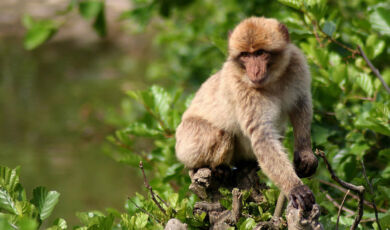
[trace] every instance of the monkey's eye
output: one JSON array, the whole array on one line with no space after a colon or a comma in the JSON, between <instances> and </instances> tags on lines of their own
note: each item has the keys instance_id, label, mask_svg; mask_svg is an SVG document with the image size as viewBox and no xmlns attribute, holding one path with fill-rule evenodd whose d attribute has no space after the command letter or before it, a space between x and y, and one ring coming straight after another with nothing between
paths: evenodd
<instances>
[{"instance_id":1,"label":"monkey's eye","mask_svg":"<svg viewBox=\"0 0 390 230\"><path fill-rule=\"evenodd\" d=\"M247 57L251 54L248 52L241 52L240 55L242 57Z\"/></svg>"},{"instance_id":2,"label":"monkey's eye","mask_svg":"<svg viewBox=\"0 0 390 230\"><path fill-rule=\"evenodd\" d=\"M253 53L257 56L258 56L262 55L265 51L266 50L260 49L256 51Z\"/></svg>"}]
</instances>

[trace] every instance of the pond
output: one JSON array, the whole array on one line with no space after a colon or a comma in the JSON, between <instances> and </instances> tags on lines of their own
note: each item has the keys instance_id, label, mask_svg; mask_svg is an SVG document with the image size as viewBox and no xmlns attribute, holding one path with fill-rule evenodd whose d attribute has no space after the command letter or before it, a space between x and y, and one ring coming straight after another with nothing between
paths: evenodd
<instances>
[{"instance_id":1,"label":"pond","mask_svg":"<svg viewBox=\"0 0 390 230\"><path fill-rule=\"evenodd\" d=\"M34 187L41 185L61 193L60 201L53 213L49 222L58 217L65 217L70 226L78 223L75 215L75 211L84 211L111 207L121 210L127 197L132 196L136 192L142 192L142 182L136 169L118 163L105 155L105 151L113 151L105 138L116 130L115 118L120 112L121 100L125 97L123 88L144 88L146 84L139 76L142 66L135 64L127 51L109 42L100 41L87 45L80 45L72 41L59 41L47 44L34 51L23 50L21 37L17 36L0 39L0 164L12 167L21 166L21 181L30 196Z\"/></svg>"}]
</instances>

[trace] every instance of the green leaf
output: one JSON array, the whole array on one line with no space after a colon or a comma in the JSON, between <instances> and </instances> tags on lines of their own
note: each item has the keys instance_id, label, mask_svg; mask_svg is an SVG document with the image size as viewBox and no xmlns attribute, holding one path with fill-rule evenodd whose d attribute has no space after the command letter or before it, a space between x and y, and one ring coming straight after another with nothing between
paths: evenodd
<instances>
[{"instance_id":1,"label":"green leaf","mask_svg":"<svg viewBox=\"0 0 390 230\"><path fill-rule=\"evenodd\" d=\"M44 220L49 217L55 206L58 203L60 194L58 192L54 191L47 191L47 189L43 187L38 187L33 190L33 197L31 201L38 209L40 216L40 220Z\"/></svg>"},{"instance_id":2,"label":"green leaf","mask_svg":"<svg viewBox=\"0 0 390 230\"><path fill-rule=\"evenodd\" d=\"M61 218L57 218L54 222L53 225L57 226L61 229L63 230L67 229L67 224L65 220Z\"/></svg>"},{"instance_id":3,"label":"green leaf","mask_svg":"<svg viewBox=\"0 0 390 230\"><path fill-rule=\"evenodd\" d=\"M103 6L96 18L94 23L93 26L94 29L100 37L104 37L107 33L106 24L105 14L105 10L104 6Z\"/></svg>"},{"instance_id":4,"label":"green leaf","mask_svg":"<svg viewBox=\"0 0 390 230\"><path fill-rule=\"evenodd\" d=\"M102 1L92 0L88 0L86 1L81 1L79 4L79 11L82 16L87 19L90 19L95 18L100 14L104 7L104 3Z\"/></svg>"},{"instance_id":5,"label":"green leaf","mask_svg":"<svg viewBox=\"0 0 390 230\"><path fill-rule=\"evenodd\" d=\"M154 129L147 127L148 126L144 123L140 123L136 122L129 125L129 126L122 130L121 131L127 134L144 137L164 137L163 133L159 130Z\"/></svg>"},{"instance_id":6,"label":"green leaf","mask_svg":"<svg viewBox=\"0 0 390 230\"><path fill-rule=\"evenodd\" d=\"M381 4L377 4L374 8L374 9L369 16L369 20L371 23L373 28L379 32L381 34L385 35L390 36L390 7L389 5Z\"/></svg>"},{"instance_id":7,"label":"green leaf","mask_svg":"<svg viewBox=\"0 0 390 230\"><path fill-rule=\"evenodd\" d=\"M239 229L242 230L251 230L255 228L256 224L255 220L252 218L248 218L241 224Z\"/></svg>"},{"instance_id":8,"label":"green leaf","mask_svg":"<svg viewBox=\"0 0 390 230\"><path fill-rule=\"evenodd\" d=\"M3 230L15 230L10 224L8 218L4 215L0 215L0 229Z\"/></svg>"},{"instance_id":9,"label":"green leaf","mask_svg":"<svg viewBox=\"0 0 390 230\"><path fill-rule=\"evenodd\" d=\"M4 210L12 214L20 215L18 214L20 214L11 196L7 191L2 188L0 188L0 211L3 210Z\"/></svg>"},{"instance_id":10,"label":"green leaf","mask_svg":"<svg viewBox=\"0 0 390 230\"><path fill-rule=\"evenodd\" d=\"M14 169L7 168L9 167L0 166L0 186L5 188L6 190L10 191L14 191L14 190L19 182L19 167L18 167Z\"/></svg>"},{"instance_id":11,"label":"green leaf","mask_svg":"<svg viewBox=\"0 0 390 230\"><path fill-rule=\"evenodd\" d=\"M164 121L168 120L168 116L170 108L170 105L172 101L172 98L170 94L163 88L159 86L153 85L150 90L154 98L155 109L158 113L162 119Z\"/></svg>"},{"instance_id":12,"label":"green leaf","mask_svg":"<svg viewBox=\"0 0 390 230\"><path fill-rule=\"evenodd\" d=\"M330 21L326 21L322 29L324 33L325 33L329 36L332 37L332 36L336 29L336 24L334 22Z\"/></svg>"},{"instance_id":13,"label":"green leaf","mask_svg":"<svg viewBox=\"0 0 390 230\"><path fill-rule=\"evenodd\" d=\"M27 20L27 18L25 23L24 23L27 27L27 32L24 38L24 47L29 50L32 50L51 38L56 32L58 28L58 25L52 20L46 20L34 21L31 19Z\"/></svg>"},{"instance_id":14,"label":"green leaf","mask_svg":"<svg viewBox=\"0 0 390 230\"><path fill-rule=\"evenodd\" d=\"M22 23L24 27L28 29L32 28L34 24L34 20L33 19L30 15L26 14L24 15L23 15L22 19Z\"/></svg>"},{"instance_id":15,"label":"green leaf","mask_svg":"<svg viewBox=\"0 0 390 230\"><path fill-rule=\"evenodd\" d=\"M139 229L144 229L148 222L148 215L144 213L138 213L136 214L135 227Z\"/></svg>"},{"instance_id":16,"label":"green leaf","mask_svg":"<svg viewBox=\"0 0 390 230\"><path fill-rule=\"evenodd\" d=\"M359 86L366 92L367 96L371 97L372 96L374 91L373 84L371 79L367 74L363 73L362 73L357 77L356 81Z\"/></svg>"},{"instance_id":17,"label":"green leaf","mask_svg":"<svg viewBox=\"0 0 390 230\"><path fill-rule=\"evenodd\" d=\"M296 9L301 9L301 8L303 5L304 1L302 0L277 0L281 3L288 6L293 8Z\"/></svg>"},{"instance_id":18,"label":"green leaf","mask_svg":"<svg viewBox=\"0 0 390 230\"><path fill-rule=\"evenodd\" d=\"M38 229L38 224L36 220L32 218L24 216L22 218L18 220L17 225L20 227L17 229L24 230L34 230Z\"/></svg>"}]
</instances>

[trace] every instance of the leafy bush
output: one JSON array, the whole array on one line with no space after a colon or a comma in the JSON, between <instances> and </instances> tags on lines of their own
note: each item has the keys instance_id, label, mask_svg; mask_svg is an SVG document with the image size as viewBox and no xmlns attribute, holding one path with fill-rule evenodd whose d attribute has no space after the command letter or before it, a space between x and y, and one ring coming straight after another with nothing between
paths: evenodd
<instances>
[{"instance_id":1,"label":"leafy bush","mask_svg":"<svg viewBox=\"0 0 390 230\"><path fill-rule=\"evenodd\" d=\"M182 113L191 99L191 94L208 76L219 68L226 57L227 31L246 16L259 15L277 18L288 26L292 39L306 54L312 74L312 89L314 108L314 118L312 128L313 147L324 150L338 176L349 182L369 187L362 173L363 163L367 168L367 173L373 187L373 193L366 193L366 200L375 201L380 211L379 218L382 229L390 228L389 202L390 168L390 96L358 48L359 45L368 58L382 74L385 83L390 84L390 66L388 60L390 52L386 45L390 43L390 5L387 1L371 0L334 1L318 0L241 1L234 0L218 1L187 1L133 0L134 9L123 12L121 18L133 32L140 32L149 27L156 32L153 44L160 58L151 60L146 71L146 77L153 79L164 79L173 85L168 91L156 85L145 91L129 92L129 96L141 104L134 104L125 98L123 114L129 114L138 111L140 115L135 121L108 138L118 148L109 155L123 163L138 167L139 161L144 161L145 170L154 176L150 183L158 195L170 205L164 206L165 215L151 199L139 195L126 201L126 214L120 214L115 211L82 213L78 215L86 229L137 228L161 228L170 217L176 217L194 227L205 226L202 216L193 216L192 208L196 198L187 191L189 179L182 165L174 157L174 134ZM19 191L2 185L1 222L5 226L10 223L20 226L31 225L33 230L43 220L39 201L28 203ZM314 179L306 181L315 192L317 201L324 209L321 222L326 223L326 229L334 229L338 210L328 199L333 197L340 202L343 196L342 192L330 183L331 179L324 166L320 165L317 175ZM24 23L28 30L25 41L26 48L34 48L51 37L60 26L55 19L36 21L26 16ZM78 7L84 18L94 18L94 27L100 35L105 35L104 2L88 0L77 4L73 0L68 10ZM368 220L360 225L360 229L379 229L374 220L374 210L366 205L364 219ZM354 215L342 215L339 222L344 228L353 222ZM285 146L292 153L292 129L286 133ZM30 211L22 212L11 206L15 203L27 203ZM257 220L248 218L239 229L251 229ZM347 199L345 206L354 209L357 204L356 199ZM127 121L125 115L116 119ZM55 227L65 223L60 219ZM183 94L177 89L186 89Z\"/></svg>"}]
</instances>

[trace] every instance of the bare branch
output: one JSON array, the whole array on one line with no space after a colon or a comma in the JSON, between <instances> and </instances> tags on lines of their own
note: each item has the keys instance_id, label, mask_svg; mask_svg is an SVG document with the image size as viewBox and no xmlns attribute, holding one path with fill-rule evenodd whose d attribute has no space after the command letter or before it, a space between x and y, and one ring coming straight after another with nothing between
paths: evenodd
<instances>
[{"instance_id":1,"label":"bare branch","mask_svg":"<svg viewBox=\"0 0 390 230\"><path fill-rule=\"evenodd\" d=\"M166 215L167 215L166 210L163 208L162 207L159 202L158 202L156 198L156 194L155 194L146 177L146 175L143 167L143 163L144 162L140 161L139 166L142 171L144 179L144 184L145 186L149 191L151 195L151 197L154 202L162 212ZM163 200L160 198L159 198L159 199Z\"/></svg>"},{"instance_id":2,"label":"bare branch","mask_svg":"<svg viewBox=\"0 0 390 230\"><path fill-rule=\"evenodd\" d=\"M371 62L367 57L366 55L360 46L358 46L358 47L360 54L368 65L373 72L378 78L381 82L386 91L390 94L390 88L384 80L379 71Z\"/></svg>"},{"instance_id":3,"label":"bare branch","mask_svg":"<svg viewBox=\"0 0 390 230\"><path fill-rule=\"evenodd\" d=\"M347 192L347 189L345 189L342 187L336 184L331 183L327 181L320 179L318 181L323 184L330 186L337 189L342 192L345 193ZM374 209L374 207L371 202L364 200L364 205L365 205L373 209ZM350 196L354 199L358 200L359 198L358 196L352 193L349 193L349 197ZM387 211L387 210L383 208L377 208L379 212L386 213Z\"/></svg>"},{"instance_id":4,"label":"bare branch","mask_svg":"<svg viewBox=\"0 0 390 230\"><path fill-rule=\"evenodd\" d=\"M344 207L340 207L342 206L332 197L327 193L325 191L321 190L321 191L325 193L325 197L335 206L340 209L340 208L344 211L350 214L351 215L355 215L356 213L352 210L348 208Z\"/></svg>"},{"instance_id":5,"label":"bare branch","mask_svg":"<svg viewBox=\"0 0 390 230\"><path fill-rule=\"evenodd\" d=\"M364 162L362 159L361 162L363 170L363 174L367 183L369 186L369 190L372 196L372 204L374 209L376 222L377 222L379 230L381 230L381 228L378 216L378 212L374 199L374 193L372 185L369 180L367 176L365 167Z\"/></svg>"},{"instance_id":6,"label":"bare branch","mask_svg":"<svg viewBox=\"0 0 390 230\"><path fill-rule=\"evenodd\" d=\"M347 190L347 191L343 199L341 205L340 203L340 208L339 208L337 217L336 226L336 230L338 230L339 219L340 217L341 211L344 205L346 198L348 195L350 191L351 190Z\"/></svg>"},{"instance_id":7,"label":"bare branch","mask_svg":"<svg viewBox=\"0 0 390 230\"><path fill-rule=\"evenodd\" d=\"M356 229L361 220L363 215L363 211L364 193L365 189L364 186L357 186L342 180L338 177L336 176L334 171L328 161L326 157L324 152L317 149L315 153L323 159L326 166L331 175L332 179L336 181L338 183L343 187L358 193L359 198L358 201L359 202L358 207L357 214L355 218L354 222L350 229L351 230L352 230Z\"/></svg>"}]
</instances>

